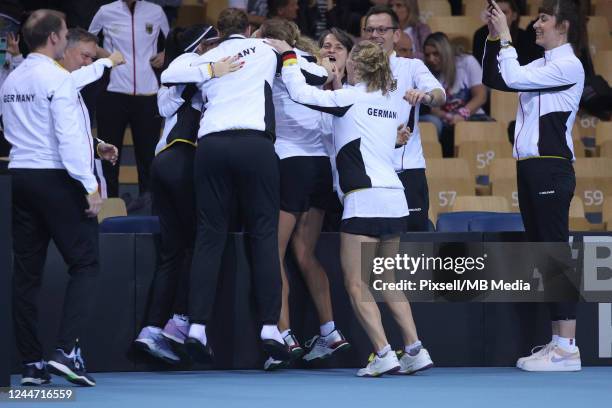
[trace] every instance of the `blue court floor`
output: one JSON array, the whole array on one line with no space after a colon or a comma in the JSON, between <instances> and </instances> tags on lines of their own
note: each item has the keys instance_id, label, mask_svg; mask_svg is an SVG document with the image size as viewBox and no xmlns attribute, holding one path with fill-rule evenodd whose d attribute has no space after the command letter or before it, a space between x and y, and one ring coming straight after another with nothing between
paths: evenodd
<instances>
[{"instance_id":1,"label":"blue court floor","mask_svg":"<svg viewBox=\"0 0 612 408\"><path fill-rule=\"evenodd\" d=\"M287 370L270 373L255 371L152 372L142 373L100 373L94 375L98 385L93 388L72 388L76 393L76 401L67 403L52 403L50 407L131 407L135 408L236 407L331 408L358 407L386 408L395 407L493 408L568 407L577 408L612 407L612 367L589 367L578 373L526 373L513 368L437 368L411 376L387 376L379 378L355 378L355 370L339 369L315 370ZM67 387L72 385L54 376L52 387ZM22 403L14 405L19 407L40 406L41 403ZM12 376L13 385L18 385L20 377Z\"/></svg>"}]
</instances>

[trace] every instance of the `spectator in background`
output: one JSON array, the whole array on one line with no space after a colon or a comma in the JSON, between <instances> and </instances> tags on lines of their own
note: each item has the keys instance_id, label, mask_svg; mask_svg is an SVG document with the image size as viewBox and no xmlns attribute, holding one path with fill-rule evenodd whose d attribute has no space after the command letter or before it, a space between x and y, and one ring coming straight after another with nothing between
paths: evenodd
<instances>
[{"instance_id":1,"label":"spectator in background","mask_svg":"<svg viewBox=\"0 0 612 408\"><path fill-rule=\"evenodd\" d=\"M543 56L543 49L535 43L535 31L527 31L519 28L519 9L515 0L501 0L496 2L506 17L514 46L518 54L518 60L521 65L525 65ZM482 65L482 60L486 39L488 35L488 30L487 25L483 25L474 33L473 40L473 55ZM485 4L483 1L483 9Z\"/></svg>"},{"instance_id":2,"label":"spectator in background","mask_svg":"<svg viewBox=\"0 0 612 408\"><path fill-rule=\"evenodd\" d=\"M6 78L23 60L19 46L19 34L20 25L18 19L22 11L17 4L5 3L0 9L0 40L6 41L6 49L0 52L0 90ZM4 137L2 129L0 127L0 174L6 172L8 165L8 158L11 146Z\"/></svg>"},{"instance_id":3,"label":"spectator in background","mask_svg":"<svg viewBox=\"0 0 612 408\"><path fill-rule=\"evenodd\" d=\"M432 34L426 39L424 48L426 65L443 86L447 96L446 103L438 108L432 108L430 114L422 116L421 120L433 123L436 127L444 157L452 157L454 153L454 125L462 121L486 121L490 119L481 108L487 100L487 89L482 83L482 68L472 55L457 53L444 33L437 32Z\"/></svg>"},{"instance_id":4,"label":"spectator in background","mask_svg":"<svg viewBox=\"0 0 612 408\"><path fill-rule=\"evenodd\" d=\"M266 18L268 14L268 0L228 0L228 7L241 9L246 11L247 13L250 25L256 28L260 26Z\"/></svg>"},{"instance_id":5,"label":"spectator in background","mask_svg":"<svg viewBox=\"0 0 612 408\"><path fill-rule=\"evenodd\" d=\"M101 33L104 37L102 57L108 56L112 51L119 51L125 56L126 64L112 70L108 87L98 99L97 112L98 135L102 139L118 147L120 158L124 134L128 123L132 131L138 175L140 197L128 204L128 211L134 211L150 204L149 174L156 144L159 138L161 127L161 119L158 113L156 94L159 87L153 68L160 68L164 60L163 52L157 53L159 36L167 36L169 29L168 21L161 7L145 1L127 0L118 0L99 8L88 30L95 35ZM109 197L117 197L119 192L119 166L110 166L104 162L104 172L106 177Z\"/></svg>"},{"instance_id":6,"label":"spectator in background","mask_svg":"<svg viewBox=\"0 0 612 408\"><path fill-rule=\"evenodd\" d=\"M291 21L296 21L298 15L299 7L298 0L269 0L268 3L269 11L268 15L271 19L275 17L285 19Z\"/></svg>"},{"instance_id":7,"label":"spectator in background","mask_svg":"<svg viewBox=\"0 0 612 408\"><path fill-rule=\"evenodd\" d=\"M413 46L411 38L405 32L401 32L400 36L400 40L394 45L394 49L398 57L409 58L413 58Z\"/></svg>"},{"instance_id":8,"label":"spectator in background","mask_svg":"<svg viewBox=\"0 0 612 408\"><path fill-rule=\"evenodd\" d=\"M183 0L145 0L158 5L162 7L165 13L170 25L172 25L178 14L178 10L181 5Z\"/></svg>"},{"instance_id":9,"label":"spectator in background","mask_svg":"<svg viewBox=\"0 0 612 408\"><path fill-rule=\"evenodd\" d=\"M423 46L426 38L431 34L431 30L429 26L419 20L419 8L417 0L390 0L389 4L398 16L400 23L400 28L410 37L412 44L413 58L418 58L422 60L424 59Z\"/></svg>"}]
</instances>

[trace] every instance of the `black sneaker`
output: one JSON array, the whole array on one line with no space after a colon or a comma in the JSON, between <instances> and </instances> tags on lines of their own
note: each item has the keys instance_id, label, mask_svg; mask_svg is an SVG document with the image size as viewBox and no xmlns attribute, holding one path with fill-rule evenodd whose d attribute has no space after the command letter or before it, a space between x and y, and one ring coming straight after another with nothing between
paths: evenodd
<instances>
[{"instance_id":1,"label":"black sneaker","mask_svg":"<svg viewBox=\"0 0 612 408\"><path fill-rule=\"evenodd\" d=\"M95 381L86 371L84 362L81 356L80 348L77 344L70 354L71 355L66 355L63 350L59 349L55 350L51 358L48 362L49 371L54 374L63 377L71 383L84 386L94 386L96 385Z\"/></svg>"},{"instance_id":2,"label":"black sneaker","mask_svg":"<svg viewBox=\"0 0 612 408\"><path fill-rule=\"evenodd\" d=\"M214 355L212 349L208 344L204 344L195 338L189 337L185 341L185 346L188 353L191 358L195 361L199 363L206 364L212 362Z\"/></svg>"},{"instance_id":3,"label":"black sneaker","mask_svg":"<svg viewBox=\"0 0 612 408\"><path fill-rule=\"evenodd\" d=\"M271 357L276 360L286 361L291 359L291 355L290 350L288 345L283 342L283 344L273 339L266 339L262 341L264 351Z\"/></svg>"},{"instance_id":4,"label":"black sneaker","mask_svg":"<svg viewBox=\"0 0 612 408\"><path fill-rule=\"evenodd\" d=\"M51 377L48 371L45 363L44 362L41 369L37 368L35 364L24 364L22 368L22 373L21 386L39 386L45 384L49 384L51 381Z\"/></svg>"}]
</instances>

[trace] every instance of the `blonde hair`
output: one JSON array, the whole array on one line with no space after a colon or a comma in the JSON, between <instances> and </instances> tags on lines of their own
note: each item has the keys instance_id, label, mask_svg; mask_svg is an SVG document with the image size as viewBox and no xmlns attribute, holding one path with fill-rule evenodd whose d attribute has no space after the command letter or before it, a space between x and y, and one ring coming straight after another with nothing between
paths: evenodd
<instances>
[{"instance_id":1,"label":"blonde hair","mask_svg":"<svg viewBox=\"0 0 612 408\"><path fill-rule=\"evenodd\" d=\"M301 35L301 33L298 27L294 22L279 18L271 18L263 22L260 29L261 37L264 38L271 38L285 41L292 47L294 47L306 52L318 58L320 51L315 42L309 38Z\"/></svg>"},{"instance_id":2,"label":"blonde hair","mask_svg":"<svg viewBox=\"0 0 612 408\"><path fill-rule=\"evenodd\" d=\"M374 92L379 90L385 95L389 93L394 87L394 82L388 58L383 49L372 41L361 41L352 48L350 56L354 64L356 74L359 80L366 83L368 92Z\"/></svg>"},{"instance_id":3,"label":"blonde hair","mask_svg":"<svg viewBox=\"0 0 612 408\"><path fill-rule=\"evenodd\" d=\"M436 32L428 36L424 43L424 47L431 46L435 48L440 57L440 63L441 69L439 74L441 79L444 81L445 85L448 89L452 89L455 83L456 77L456 57L461 54L453 47L446 35L441 32Z\"/></svg>"},{"instance_id":4,"label":"blonde hair","mask_svg":"<svg viewBox=\"0 0 612 408\"><path fill-rule=\"evenodd\" d=\"M405 24L402 28L413 27L417 26L420 22L420 11L419 6L417 0L402 0L403 5L408 11L408 18Z\"/></svg>"}]
</instances>

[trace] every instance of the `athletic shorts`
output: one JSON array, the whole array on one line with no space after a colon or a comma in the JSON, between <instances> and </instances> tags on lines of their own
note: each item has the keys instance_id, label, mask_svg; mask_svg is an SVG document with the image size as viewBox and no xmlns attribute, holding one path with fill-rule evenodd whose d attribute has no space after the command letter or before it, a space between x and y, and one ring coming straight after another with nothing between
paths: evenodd
<instances>
[{"instance_id":1,"label":"athletic shorts","mask_svg":"<svg viewBox=\"0 0 612 408\"><path fill-rule=\"evenodd\" d=\"M407 217L391 218L375 217L373 218L357 217L345 219L341 220L340 230L341 232L378 238L385 239L397 236L406 231L406 227Z\"/></svg>"},{"instance_id":2,"label":"athletic shorts","mask_svg":"<svg viewBox=\"0 0 612 408\"><path fill-rule=\"evenodd\" d=\"M330 199L333 197L333 182L331 170L331 165L329 157L323 156L295 156L280 160L280 192L281 196L280 207L282 211L299 213L308 211L312 207L319 208L324 210L328 207Z\"/></svg>"}]
</instances>

